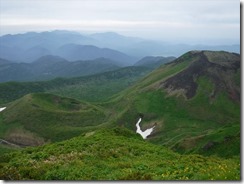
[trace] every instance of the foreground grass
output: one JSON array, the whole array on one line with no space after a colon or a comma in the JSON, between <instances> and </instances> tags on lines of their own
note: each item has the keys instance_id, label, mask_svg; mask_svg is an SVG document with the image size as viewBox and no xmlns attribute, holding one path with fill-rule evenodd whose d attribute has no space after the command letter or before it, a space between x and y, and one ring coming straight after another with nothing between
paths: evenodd
<instances>
[{"instance_id":1,"label":"foreground grass","mask_svg":"<svg viewBox=\"0 0 244 184\"><path fill-rule=\"evenodd\" d=\"M226 159L221 159L217 157L206 157L198 155L181 155L165 148L161 146L155 145L143 140L140 136L126 129L118 128L111 129L113 130L103 129L95 132L91 132L69 140L40 147L23 149L25 150L3 155L0 158L1 164L0 173L0 178L6 180L98 180L240 180L240 162L238 158Z\"/></svg>"}]
</instances>

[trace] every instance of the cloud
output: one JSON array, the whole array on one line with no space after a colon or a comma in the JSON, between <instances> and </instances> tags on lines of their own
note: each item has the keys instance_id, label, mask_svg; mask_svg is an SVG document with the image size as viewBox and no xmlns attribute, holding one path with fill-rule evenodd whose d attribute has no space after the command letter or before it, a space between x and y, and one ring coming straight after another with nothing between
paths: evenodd
<instances>
[{"instance_id":1,"label":"cloud","mask_svg":"<svg viewBox=\"0 0 244 184\"><path fill-rule=\"evenodd\" d=\"M206 41L212 39L224 40L225 38L232 39L234 43L239 40L240 20L240 2L232 0L207 0L203 1L197 0L102 0L35 0L10 0L4 1L2 0L0 8L0 23L1 27L0 34L5 34L11 32L37 30L63 29L101 31L109 31L126 32L133 35L148 37L155 39L182 39L187 38L186 41L193 40L197 41L197 37L205 36Z\"/></svg>"}]
</instances>

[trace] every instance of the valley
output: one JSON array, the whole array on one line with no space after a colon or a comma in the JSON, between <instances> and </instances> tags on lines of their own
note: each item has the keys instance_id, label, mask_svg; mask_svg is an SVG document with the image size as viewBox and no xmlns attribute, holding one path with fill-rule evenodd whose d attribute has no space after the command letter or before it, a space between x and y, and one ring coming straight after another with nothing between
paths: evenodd
<instances>
[{"instance_id":1,"label":"valley","mask_svg":"<svg viewBox=\"0 0 244 184\"><path fill-rule=\"evenodd\" d=\"M142 66L131 66L118 69L113 71L81 77L67 78L57 78L52 80L46 81L24 82L12 82L0 83L0 104L7 103L22 97L27 94L32 93L41 92L45 92L63 96L68 97L75 98L80 100L92 102L96 102L103 101L109 98L115 94L130 86L138 80L153 70Z\"/></svg>"}]
</instances>

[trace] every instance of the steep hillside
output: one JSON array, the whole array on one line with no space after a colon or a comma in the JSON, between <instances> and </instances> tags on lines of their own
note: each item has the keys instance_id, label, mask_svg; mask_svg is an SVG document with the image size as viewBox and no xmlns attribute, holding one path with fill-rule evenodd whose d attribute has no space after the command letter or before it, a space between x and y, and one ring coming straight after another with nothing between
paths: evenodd
<instances>
[{"instance_id":1,"label":"steep hillside","mask_svg":"<svg viewBox=\"0 0 244 184\"><path fill-rule=\"evenodd\" d=\"M240 56L236 54L231 54L224 52L209 52L211 51L200 52L196 51L195 53L193 52L191 57L198 57L196 61L190 64L188 68L172 77L161 83L162 88L166 89L172 93L174 93L179 90L183 90L184 95L189 99L195 96L198 87L197 80L202 77L206 78L211 80L215 87L213 89L212 93L211 98L215 98L216 94L222 91L228 92L229 97L238 102L240 101L240 85L237 84L235 80L239 71L240 75ZM176 65L177 64L185 61L179 60L175 61Z\"/></svg>"},{"instance_id":2,"label":"steep hillside","mask_svg":"<svg viewBox=\"0 0 244 184\"><path fill-rule=\"evenodd\" d=\"M205 157L198 155L181 155L176 153L161 146L151 144L145 141L133 132L120 128L115 128L111 129L104 129L96 131L92 131L67 141L46 145L41 147L24 149L24 150L5 155L0 155L0 178L6 180L240 180L240 162L238 158L232 159L222 159L215 157Z\"/></svg>"},{"instance_id":3,"label":"steep hillside","mask_svg":"<svg viewBox=\"0 0 244 184\"><path fill-rule=\"evenodd\" d=\"M92 102L104 101L113 95L121 91L135 83L138 80L147 74L151 71L151 69L142 67L138 67L130 66L132 67L127 67L116 70L94 75L81 77L71 78L59 78L48 81L28 82L14 82L0 83L0 104L7 103L22 97L29 93L43 92L47 92L64 96ZM44 70L50 63L47 65L43 65ZM38 68L41 70L41 67Z\"/></svg>"},{"instance_id":4,"label":"steep hillside","mask_svg":"<svg viewBox=\"0 0 244 184\"><path fill-rule=\"evenodd\" d=\"M155 143L167 146L180 152L200 152L203 154L214 154L221 155L221 150L227 149L231 142L238 139L240 132L240 55L232 53L222 52L200 51L191 51L178 58L173 62L159 68L139 82L133 87L126 90L105 105L113 108L113 112L120 112L115 118L114 123L135 130L135 124L140 117L142 117L142 128L145 129L156 125L155 131L148 139ZM228 156L238 155L240 152L240 142L236 142L235 147Z\"/></svg>"},{"instance_id":5,"label":"steep hillside","mask_svg":"<svg viewBox=\"0 0 244 184\"><path fill-rule=\"evenodd\" d=\"M0 113L0 125L1 129L0 134L1 139L2 139L21 146L39 145L51 141L58 141L67 139L78 135L82 132L97 128L97 126L106 121L107 112L103 108L89 104L89 103L82 102L72 99L48 94L36 93L34 94L29 94L9 104L5 110Z\"/></svg>"}]
</instances>

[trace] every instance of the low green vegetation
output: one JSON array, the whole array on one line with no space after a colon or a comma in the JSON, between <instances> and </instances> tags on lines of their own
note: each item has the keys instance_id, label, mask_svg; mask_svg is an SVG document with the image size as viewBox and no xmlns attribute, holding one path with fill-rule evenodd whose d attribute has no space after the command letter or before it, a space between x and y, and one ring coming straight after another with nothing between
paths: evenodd
<instances>
[{"instance_id":1,"label":"low green vegetation","mask_svg":"<svg viewBox=\"0 0 244 184\"><path fill-rule=\"evenodd\" d=\"M225 95L224 97L220 95L210 106L206 100L202 101L201 96L198 97L189 101L185 101L183 97L176 98L172 96L170 97L166 94L160 91L146 91L148 92L138 94L134 101L130 103L128 101L128 107L118 120L118 123L124 124L128 128L135 130L135 124L139 118L140 114L143 114L142 127L145 129L152 126L156 123L155 135L151 136L150 141L154 143L164 145L182 153L191 152L201 153L210 151L208 150L203 150L204 146L212 141L219 142L222 150L216 149L214 154L213 148L212 154L221 155L223 149L228 149L228 145L221 142L229 136L234 136L240 132L239 117L240 119L240 110L238 104L232 103ZM228 150L233 153L228 155L238 155L241 153L237 149L241 146L237 142L234 149ZM226 131L222 134L218 134L215 130L222 127L226 127ZM201 101L203 102L196 105L196 101ZM224 104L229 107L225 109ZM232 127L236 127L233 130ZM191 139L195 138L194 141ZM217 145L216 143L213 147ZM216 136L209 136L212 135Z\"/></svg>"},{"instance_id":2,"label":"low green vegetation","mask_svg":"<svg viewBox=\"0 0 244 184\"><path fill-rule=\"evenodd\" d=\"M239 156L241 149L240 151L241 146L240 141L240 125L236 124L234 125L227 125L211 132L205 135L199 142L198 147L194 147L194 151L186 150L184 151L192 152L196 152L200 154L208 156L213 155L220 156L218 157L230 158L234 156Z\"/></svg>"},{"instance_id":3,"label":"low green vegetation","mask_svg":"<svg viewBox=\"0 0 244 184\"><path fill-rule=\"evenodd\" d=\"M22 97L27 94L32 93L41 92L45 92L63 96L91 102L95 102L104 101L113 95L121 91L135 83L139 79L149 73L152 69L141 67L128 67L117 70L103 73L85 77L79 77L67 79L63 78L59 78L52 80L48 81L30 82L12 82L0 83L0 104L7 103Z\"/></svg>"},{"instance_id":4,"label":"low green vegetation","mask_svg":"<svg viewBox=\"0 0 244 184\"><path fill-rule=\"evenodd\" d=\"M27 95L22 98L17 100L10 104L4 112L0 114L0 126L2 127L0 132L0 136L8 140L19 144L31 139L37 140L41 138L44 139L44 142L51 141L58 141L68 139L75 136L79 135L80 133L91 129L98 128L97 126L106 121L107 116L105 111L101 108L97 106L92 105L86 102L82 102L69 98L62 97L50 94L37 93ZM23 138L23 134L27 135L27 132L31 132L35 134L25 138ZM18 138L16 137L22 137L22 139Z\"/></svg>"},{"instance_id":5,"label":"low green vegetation","mask_svg":"<svg viewBox=\"0 0 244 184\"><path fill-rule=\"evenodd\" d=\"M240 180L240 162L238 158L226 159L221 159L217 157L204 157L196 154L192 155L181 155L161 146L151 144L129 130L121 128L115 128L111 129L104 129L87 133L66 141L35 148L29 148L9 154L0 156L1 164L0 173L0 178L6 180Z\"/></svg>"},{"instance_id":6,"label":"low green vegetation","mask_svg":"<svg viewBox=\"0 0 244 184\"><path fill-rule=\"evenodd\" d=\"M224 57L217 58L223 52L207 52L193 51L185 54L173 62L158 68L145 77L140 78L148 72L141 68L129 68L85 78L67 79L58 79L43 83L47 85L52 84L53 88L43 89L43 93L32 93L7 104L7 109L0 113L0 137L14 143L34 146L46 144L35 148L28 148L1 156L1 178L5 179L38 180L173 180L240 180L240 64L238 60L238 55L234 54L232 61L232 55L224 52ZM155 126L153 133L145 140L135 133L136 123L142 116L142 130ZM0 147L0 152L6 153L12 150L8 147ZM194 95L189 97L185 94L190 91ZM137 81L132 87L125 88ZM169 85L165 85L168 81Z\"/></svg>"},{"instance_id":7,"label":"low green vegetation","mask_svg":"<svg viewBox=\"0 0 244 184\"><path fill-rule=\"evenodd\" d=\"M225 144L225 140L230 139L230 142L236 140L240 131L240 102L236 101L237 97L233 95L237 87L233 85L226 89L229 84L222 88L218 84L233 82L233 75L236 80L238 77L234 70L228 68L228 76L222 77L225 73L214 73L217 65L210 65L209 70L213 73L195 77L197 88L195 96L189 99L185 98L185 91L180 88L177 90L166 90L162 87L162 83L173 75L174 76L185 70L194 62L203 62L201 58L195 57L189 52L168 65L160 67L142 80L132 87L122 92L105 105L117 108L113 111L122 112L116 118L115 122L135 131L135 124L141 115L143 115L142 124L142 128L146 129L156 124L156 127L153 135L149 137L149 140L154 143L166 146L181 153L199 153L207 155L216 155L226 157L230 157L236 155L240 155L240 144L237 142L230 147L234 148L224 155L221 150L228 149L229 144ZM221 75L222 81L216 82L210 75ZM219 134L217 130L225 129L224 134Z\"/></svg>"},{"instance_id":8,"label":"low green vegetation","mask_svg":"<svg viewBox=\"0 0 244 184\"><path fill-rule=\"evenodd\" d=\"M19 151L19 148L16 148L10 147L6 145L0 145L0 155L1 155L14 151Z\"/></svg>"}]
</instances>

